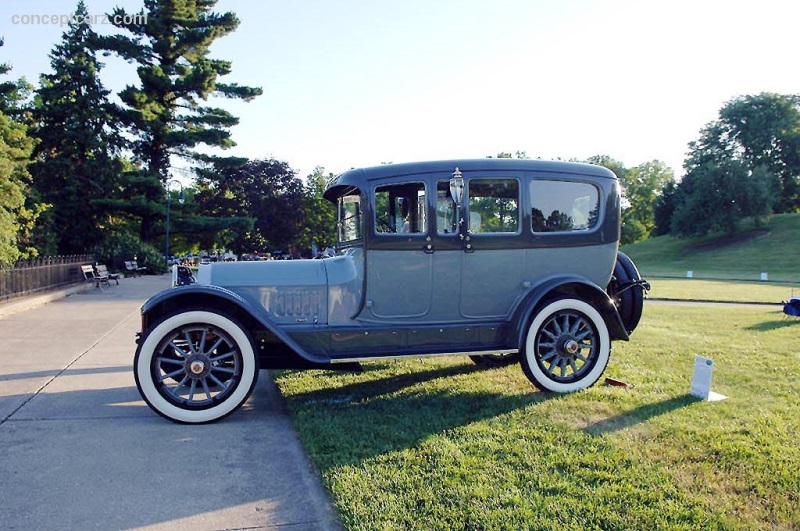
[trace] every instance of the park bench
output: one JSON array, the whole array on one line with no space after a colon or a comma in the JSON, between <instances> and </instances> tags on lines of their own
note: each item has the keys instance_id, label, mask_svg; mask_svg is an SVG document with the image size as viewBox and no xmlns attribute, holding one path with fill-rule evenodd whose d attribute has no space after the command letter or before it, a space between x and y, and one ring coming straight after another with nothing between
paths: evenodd
<instances>
[{"instance_id":1,"label":"park bench","mask_svg":"<svg viewBox=\"0 0 800 531\"><path fill-rule=\"evenodd\" d=\"M136 260L131 261L125 261L125 266L126 270L136 276L140 276L148 268L139 266Z\"/></svg>"},{"instance_id":2,"label":"park bench","mask_svg":"<svg viewBox=\"0 0 800 531\"><path fill-rule=\"evenodd\" d=\"M118 286L119 284L119 274L109 272L106 265L102 264L98 264L95 266L95 270L99 278L107 278L106 282L108 285L111 280L115 281Z\"/></svg>"},{"instance_id":3,"label":"park bench","mask_svg":"<svg viewBox=\"0 0 800 531\"><path fill-rule=\"evenodd\" d=\"M109 279L108 275L102 277L97 273L92 265L82 265L81 268L84 280L87 282L95 282L96 288L100 288L102 291L102 285L103 283L109 286Z\"/></svg>"}]
</instances>

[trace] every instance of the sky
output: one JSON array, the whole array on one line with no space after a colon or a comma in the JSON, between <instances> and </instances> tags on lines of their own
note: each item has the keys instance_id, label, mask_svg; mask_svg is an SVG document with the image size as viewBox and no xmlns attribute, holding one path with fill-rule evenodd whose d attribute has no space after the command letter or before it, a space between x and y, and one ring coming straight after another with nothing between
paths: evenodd
<instances>
[{"instance_id":1,"label":"sky","mask_svg":"<svg viewBox=\"0 0 800 531\"><path fill-rule=\"evenodd\" d=\"M726 102L738 96L763 92L800 93L800 75L796 55L800 2L785 0L738 1L518 0L263 0L218 0L216 12L234 11L242 23L237 31L214 42L210 56L233 61L233 72L222 81L262 87L265 94L248 103L217 98L213 102L241 118L232 132L236 146L226 154L284 160L303 178L320 165L327 173L390 162L482 157L520 150L535 158L568 159L607 154L630 167L656 159L666 162L680 176L688 145ZM13 78L24 76L35 84L40 74L50 71L48 54L66 29L55 24L21 23L32 15L70 15L78 2L63 0L0 0L0 35L5 38L0 60L11 64ZM109 56L101 76L106 87L115 91L137 82L134 66ZM137 12L142 1L85 0L90 15L108 13L116 4ZM106 34L112 27L94 24L97 32Z\"/></svg>"}]
</instances>

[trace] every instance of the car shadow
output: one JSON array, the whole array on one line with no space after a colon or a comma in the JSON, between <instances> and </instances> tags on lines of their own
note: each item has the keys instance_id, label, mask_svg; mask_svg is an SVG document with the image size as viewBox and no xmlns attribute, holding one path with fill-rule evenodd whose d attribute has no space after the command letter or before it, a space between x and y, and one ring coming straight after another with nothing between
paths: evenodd
<instances>
[{"instance_id":1,"label":"car shadow","mask_svg":"<svg viewBox=\"0 0 800 531\"><path fill-rule=\"evenodd\" d=\"M703 400L687 394L681 396L655 403L647 404L594 423L583 428L583 431L591 435L598 436L622 430L649 420L655 417L689 406Z\"/></svg>"},{"instance_id":2,"label":"car shadow","mask_svg":"<svg viewBox=\"0 0 800 531\"><path fill-rule=\"evenodd\" d=\"M293 417L302 417L310 422L297 424L297 429L302 431L304 423L325 431L302 438L311 454L325 455L322 472L343 466L354 465L386 453L414 447L432 436L479 421L495 418L523 408L557 398L562 395L535 391L518 395L483 391L459 390L459 385L448 385L439 390L432 386L421 386L418 391L410 389L416 385L494 369L465 364L412 372L366 382L356 382L336 388L299 393L285 398L286 405Z\"/></svg>"}]
</instances>

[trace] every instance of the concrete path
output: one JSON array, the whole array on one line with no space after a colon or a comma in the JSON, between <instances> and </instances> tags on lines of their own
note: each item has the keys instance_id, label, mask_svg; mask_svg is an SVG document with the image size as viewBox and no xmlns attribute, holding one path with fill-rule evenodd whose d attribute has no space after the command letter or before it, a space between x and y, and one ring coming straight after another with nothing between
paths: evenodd
<instances>
[{"instance_id":1,"label":"concrete path","mask_svg":"<svg viewBox=\"0 0 800 531\"><path fill-rule=\"evenodd\" d=\"M106 290L89 289L56 302L0 318L0 529L189 529L196 530L241 529L326 530L340 528L333 510L297 439L274 384L264 370L251 399L239 411L215 424L189 427L172 423L153 413L139 397L132 374L134 336L140 325L138 308L145 299L168 285L168 277L127 278Z\"/></svg>"}]
</instances>

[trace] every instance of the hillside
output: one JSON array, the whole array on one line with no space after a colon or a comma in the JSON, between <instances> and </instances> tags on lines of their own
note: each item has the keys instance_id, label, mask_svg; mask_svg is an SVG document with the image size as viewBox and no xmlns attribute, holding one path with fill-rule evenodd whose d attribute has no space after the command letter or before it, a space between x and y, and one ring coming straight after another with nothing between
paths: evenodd
<instances>
[{"instance_id":1,"label":"hillside","mask_svg":"<svg viewBox=\"0 0 800 531\"><path fill-rule=\"evenodd\" d=\"M771 281L800 282L800 214L773 215L765 226L757 228L751 223L743 224L741 231L732 237L719 235L692 239L680 239L670 236L655 237L643 242L625 246L621 250L630 256L647 277L685 277L688 270L693 271L695 278L758 280L761 272L767 272Z\"/></svg>"}]
</instances>

